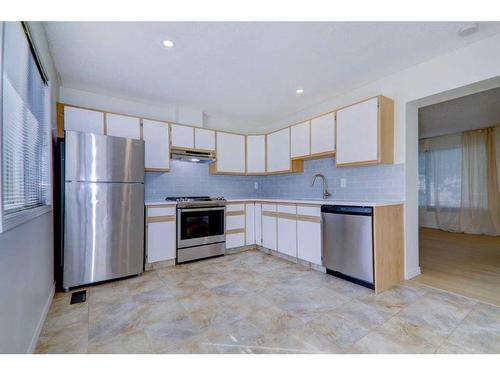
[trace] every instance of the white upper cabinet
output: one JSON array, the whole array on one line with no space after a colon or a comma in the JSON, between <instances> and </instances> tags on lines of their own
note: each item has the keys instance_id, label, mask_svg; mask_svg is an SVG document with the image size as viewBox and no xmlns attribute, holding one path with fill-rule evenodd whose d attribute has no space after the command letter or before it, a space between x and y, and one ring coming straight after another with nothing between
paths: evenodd
<instances>
[{"instance_id":1,"label":"white upper cabinet","mask_svg":"<svg viewBox=\"0 0 500 375\"><path fill-rule=\"evenodd\" d=\"M67 106L64 106L64 129L68 130L91 133L100 134L104 134L104 113L102 112Z\"/></svg>"},{"instance_id":2,"label":"white upper cabinet","mask_svg":"<svg viewBox=\"0 0 500 375\"><path fill-rule=\"evenodd\" d=\"M194 149L194 127L172 124L171 127L171 141L172 147L185 148Z\"/></svg>"},{"instance_id":3,"label":"white upper cabinet","mask_svg":"<svg viewBox=\"0 0 500 375\"><path fill-rule=\"evenodd\" d=\"M337 166L366 165L380 163L393 163L394 148L393 141L394 136L393 119L394 114L393 101L387 98L380 96L353 105L339 110L337 114L336 133L337 131L337 147L336 162Z\"/></svg>"},{"instance_id":4,"label":"white upper cabinet","mask_svg":"<svg viewBox=\"0 0 500 375\"><path fill-rule=\"evenodd\" d=\"M141 135L140 132L140 119L136 117L127 116L121 115L116 114L106 113L106 131L107 135L121 137L125 138L140 139Z\"/></svg>"},{"instance_id":5,"label":"white upper cabinet","mask_svg":"<svg viewBox=\"0 0 500 375\"><path fill-rule=\"evenodd\" d=\"M143 137L145 144L145 169L162 171L161 170L167 171L169 168L170 155L169 144L169 127L167 123L143 119Z\"/></svg>"},{"instance_id":6,"label":"white upper cabinet","mask_svg":"<svg viewBox=\"0 0 500 375\"><path fill-rule=\"evenodd\" d=\"M266 135L250 135L246 137L247 161L247 173L252 174L260 174L266 172Z\"/></svg>"},{"instance_id":7,"label":"white upper cabinet","mask_svg":"<svg viewBox=\"0 0 500 375\"><path fill-rule=\"evenodd\" d=\"M231 133L221 132L216 132L217 146L217 162L210 165L212 172L227 173L245 173L245 136ZM213 168L216 168L214 172Z\"/></svg>"},{"instance_id":8,"label":"white upper cabinet","mask_svg":"<svg viewBox=\"0 0 500 375\"><path fill-rule=\"evenodd\" d=\"M335 113L331 113L312 119L311 122L311 154L317 154L335 151Z\"/></svg>"},{"instance_id":9,"label":"white upper cabinet","mask_svg":"<svg viewBox=\"0 0 500 375\"><path fill-rule=\"evenodd\" d=\"M195 143L194 148L202 150L215 151L215 131L207 129L194 128L194 135Z\"/></svg>"},{"instance_id":10,"label":"white upper cabinet","mask_svg":"<svg viewBox=\"0 0 500 375\"><path fill-rule=\"evenodd\" d=\"M307 121L302 123L291 126L290 130L291 142L291 157L294 158L302 157L310 155L310 123L311 122Z\"/></svg>"},{"instance_id":11,"label":"white upper cabinet","mask_svg":"<svg viewBox=\"0 0 500 375\"><path fill-rule=\"evenodd\" d=\"M267 172L283 172L291 170L290 149L290 128L286 128L267 135Z\"/></svg>"}]
</instances>

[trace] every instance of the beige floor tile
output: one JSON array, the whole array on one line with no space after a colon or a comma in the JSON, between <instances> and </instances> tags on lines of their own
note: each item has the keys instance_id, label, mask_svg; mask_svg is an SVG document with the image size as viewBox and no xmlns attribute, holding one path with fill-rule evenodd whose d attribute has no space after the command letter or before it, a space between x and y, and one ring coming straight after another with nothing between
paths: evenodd
<instances>
[{"instance_id":1,"label":"beige floor tile","mask_svg":"<svg viewBox=\"0 0 500 375\"><path fill-rule=\"evenodd\" d=\"M51 353L55 354L72 353L86 353L88 342L88 322L76 322L60 328L49 331L43 330L39 339L35 353Z\"/></svg>"},{"instance_id":2,"label":"beige floor tile","mask_svg":"<svg viewBox=\"0 0 500 375\"><path fill-rule=\"evenodd\" d=\"M416 302L403 309L398 315L402 319L413 324L420 326L437 333L444 337L452 333L472 309L476 302L466 298L453 295L448 293L436 291L431 291Z\"/></svg>"},{"instance_id":3,"label":"beige floor tile","mask_svg":"<svg viewBox=\"0 0 500 375\"><path fill-rule=\"evenodd\" d=\"M382 324L395 314L394 310L378 304L374 302L368 302L357 300L355 299L344 304L335 309L334 311L336 315L359 326L369 330L374 329Z\"/></svg>"},{"instance_id":4,"label":"beige floor tile","mask_svg":"<svg viewBox=\"0 0 500 375\"><path fill-rule=\"evenodd\" d=\"M152 346L147 336L140 330L132 330L130 331L110 336L100 339L96 339L89 341L88 349L88 353L101 354L141 354L152 353Z\"/></svg>"},{"instance_id":5,"label":"beige floor tile","mask_svg":"<svg viewBox=\"0 0 500 375\"><path fill-rule=\"evenodd\" d=\"M362 338L349 349L349 352L360 353L434 353L443 341L443 338L437 334L424 328L405 321L397 317L393 317L383 325Z\"/></svg>"},{"instance_id":6,"label":"beige floor tile","mask_svg":"<svg viewBox=\"0 0 500 375\"><path fill-rule=\"evenodd\" d=\"M470 351L482 353L500 353L500 307L480 303L475 307L448 338L448 342L468 349Z\"/></svg>"},{"instance_id":7,"label":"beige floor tile","mask_svg":"<svg viewBox=\"0 0 500 375\"><path fill-rule=\"evenodd\" d=\"M70 293L56 293L36 349L38 353L335 353L347 352L420 353L434 352L441 353L500 353L500 309L461 297L410 283L403 283L381 294L375 295L373 291L295 263L256 251L246 251L227 256L150 271L140 276L98 285L87 288L88 297L86 303L70 305Z\"/></svg>"},{"instance_id":8,"label":"beige floor tile","mask_svg":"<svg viewBox=\"0 0 500 375\"><path fill-rule=\"evenodd\" d=\"M356 322L351 321L344 316L333 311L321 315L307 323L307 326L316 332L318 332L318 336L322 336L322 340L327 340L332 343L341 348L346 348L353 344L361 338L369 333L369 329L364 327Z\"/></svg>"}]
</instances>

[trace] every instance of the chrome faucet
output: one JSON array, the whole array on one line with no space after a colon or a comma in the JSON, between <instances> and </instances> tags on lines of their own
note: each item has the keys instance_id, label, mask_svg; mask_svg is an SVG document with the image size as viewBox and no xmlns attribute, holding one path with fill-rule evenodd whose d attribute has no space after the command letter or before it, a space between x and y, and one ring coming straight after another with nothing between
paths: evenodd
<instances>
[{"instance_id":1,"label":"chrome faucet","mask_svg":"<svg viewBox=\"0 0 500 375\"><path fill-rule=\"evenodd\" d=\"M327 189L327 184L326 177L322 174L317 173L317 174L314 175L311 182L311 186L314 186L314 184L316 180L317 177L321 177L323 181L323 199L327 199L331 194Z\"/></svg>"}]
</instances>

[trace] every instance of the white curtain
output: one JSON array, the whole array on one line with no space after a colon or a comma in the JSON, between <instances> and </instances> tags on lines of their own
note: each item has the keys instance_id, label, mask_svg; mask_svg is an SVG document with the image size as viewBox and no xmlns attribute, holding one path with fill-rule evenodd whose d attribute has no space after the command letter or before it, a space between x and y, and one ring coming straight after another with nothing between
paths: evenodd
<instances>
[{"instance_id":1,"label":"white curtain","mask_svg":"<svg viewBox=\"0 0 500 375\"><path fill-rule=\"evenodd\" d=\"M493 128L484 129L421 140L419 152L420 196L420 222L422 226L438 228L443 230L478 234L500 235L500 180L498 175L500 148L495 146L499 144L500 130Z\"/></svg>"}]
</instances>

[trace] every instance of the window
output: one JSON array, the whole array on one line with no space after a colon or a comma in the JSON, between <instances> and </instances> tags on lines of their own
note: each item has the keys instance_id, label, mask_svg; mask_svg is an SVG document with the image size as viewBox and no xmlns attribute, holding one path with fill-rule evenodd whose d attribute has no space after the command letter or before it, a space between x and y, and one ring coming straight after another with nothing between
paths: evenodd
<instances>
[{"instance_id":1,"label":"window","mask_svg":"<svg viewBox=\"0 0 500 375\"><path fill-rule=\"evenodd\" d=\"M18 22L4 22L2 46L3 51L1 97L2 104L1 135L1 165L2 169L1 180L2 214L1 229L4 231L31 219L48 210L48 205L50 191L49 180L50 169L49 92L46 79L39 62L35 57L34 47L30 42L25 24Z\"/></svg>"},{"instance_id":2,"label":"window","mask_svg":"<svg viewBox=\"0 0 500 375\"><path fill-rule=\"evenodd\" d=\"M420 205L429 208L433 208L439 203L440 207L455 208L461 207L461 177L462 151L461 147L451 147L442 149L430 150L419 153L419 199Z\"/></svg>"}]
</instances>

